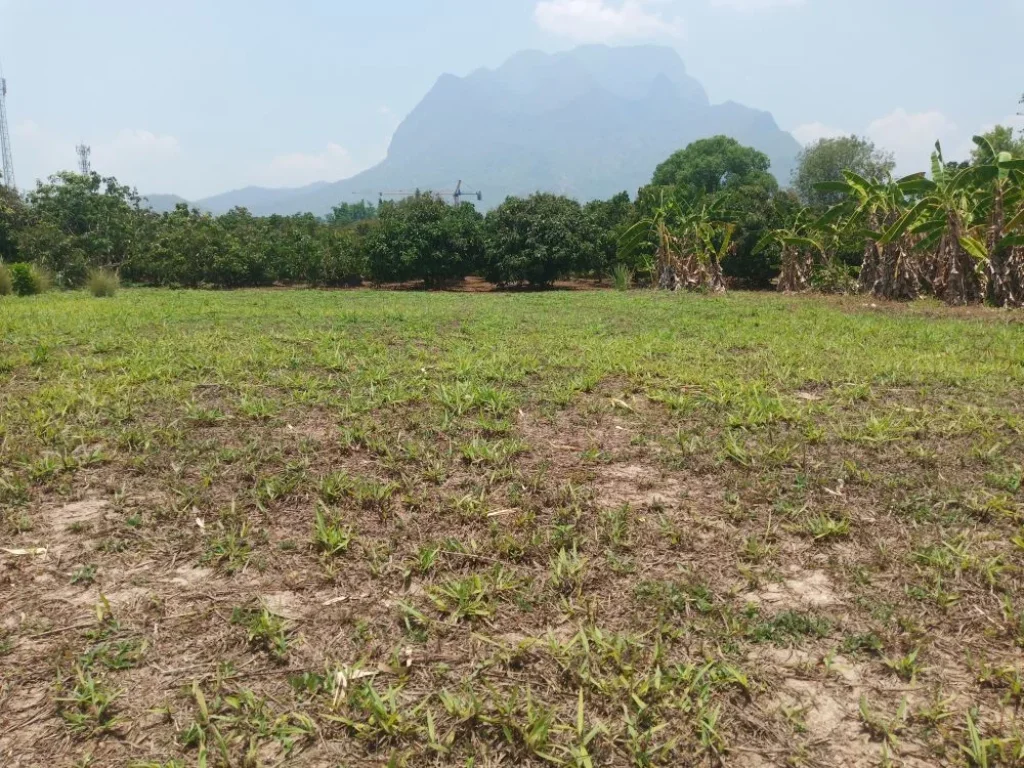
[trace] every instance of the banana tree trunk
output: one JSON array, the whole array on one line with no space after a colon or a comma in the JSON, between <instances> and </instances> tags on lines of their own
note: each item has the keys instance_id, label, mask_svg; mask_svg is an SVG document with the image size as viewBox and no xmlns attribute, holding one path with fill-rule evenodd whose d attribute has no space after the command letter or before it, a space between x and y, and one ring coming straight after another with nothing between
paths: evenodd
<instances>
[{"instance_id":1,"label":"banana tree trunk","mask_svg":"<svg viewBox=\"0 0 1024 768\"><path fill-rule=\"evenodd\" d=\"M987 299L993 305L999 307L1018 307L1024 304L1024 273L1021 262L1022 253L1020 248L999 248L999 244L1005 233L1005 207L1002 188L997 185L993 197L993 206L987 236L987 243L989 258L986 268L987 286Z\"/></svg>"},{"instance_id":2,"label":"banana tree trunk","mask_svg":"<svg viewBox=\"0 0 1024 768\"><path fill-rule=\"evenodd\" d=\"M813 258L811 252L799 250L790 246L783 246L782 261L777 287L778 292L799 292L808 290L810 278L813 266Z\"/></svg>"},{"instance_id":3,"label":"banana tree trunk","mask_svg":"<svg viewBox=\"0 0 1024 768\"><path fill-rule=\"evenodd\" d=\"M947 217L947 229L939 245L937 270L936 295L949 305L964 305L980 303L986 294L986 280L983 270L978 269L974 259L961 245L962 230L960 221L954 213L950 212Z\"/></svg>"}]
</instances>

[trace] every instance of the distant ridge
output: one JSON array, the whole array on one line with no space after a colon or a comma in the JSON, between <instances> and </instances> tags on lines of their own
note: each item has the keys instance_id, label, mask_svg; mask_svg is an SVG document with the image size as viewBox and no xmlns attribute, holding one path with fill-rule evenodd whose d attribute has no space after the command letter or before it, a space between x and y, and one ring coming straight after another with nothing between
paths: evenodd
<instances>
[{"instance_id":1,"label":"distant ridge","mask_svg":"<svg viewBox=\"0 0 1024 768\"><path fill-rule=\"evenodd\" d=\"M217 214L242 204L255 214L311 212L322 216L339 203L376 199L378 191L396 188L450 190L458 180L485 193L483 207L498 205L507 195L549 190L583 200L605 198L623 190L633 193L650 179L656 165L673 152L702 137L725 134L767 153L780 183L787 184L801 146L778 127L771 114L731 102L711 104L702 85L687 73L683 61L672 48L656 46L616 47L586 46L556 54L528 51L518 53L495 70L480 69L463 78L444 74L396 130L386 158L379 164L347 180L292 189L244 188L194 203Z\"/></svg>"}]
</instances>

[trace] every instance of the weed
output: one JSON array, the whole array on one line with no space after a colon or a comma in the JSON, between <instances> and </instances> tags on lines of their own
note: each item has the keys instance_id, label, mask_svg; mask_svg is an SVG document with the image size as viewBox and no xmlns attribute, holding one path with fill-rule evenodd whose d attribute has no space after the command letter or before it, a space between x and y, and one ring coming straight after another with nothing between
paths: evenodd
<instances>
[{"instance_id":1,"label":"weed","mask_svg":"<svg viewBox=\"0 0 1024 768\"><path fill-rule=\"evenodd\" d=\"M339 519L330 512L324 505L319 504L315 514L314 531L314 542L318 550L326 557L333 557L346 552L354 538L351 527L342 525Z\"/></svg>"},{"instance_id":2,"label":"weed","mask_svg":"<svg viewBox=\"0 0 1024 768\"><path fill-rule=\"evenodd\" d=\"M244 522L236 529L220 526L220 532L208 540L204 557L204 561L217 564L230 574L245 568L251 557L251 548L249 540L249 530L248 523Z\"/></svg>"},{"instance_id":3,"label":"weed","mask_svg":"<svg viewBox=\"0 0 1024 768\"><path fill-rule=\"evenodd\" d=\"M883 658L884 665L905 681L911 682L915 680L922 667L918 659L920 649L918 648L903 656L892 658Z\"/></svg>"},{"instance_id":4,"label":"weed","mask_svg":"<svg viewBox=\"0 0 1024 768\"><path fill-rule=\"evenodd\" d=\"M748 632L748 637L754 642L770 642L777 645L785 645L806 637L818 638L827 636L832 628L830 622L824 618L813 616L795 611L785 611L769 619L754 624Z\"/></svg>"},{"instance_id":5,"label":"weed","mask_svg":"<svg viewBox=\"0 0 1024 768\"><path fill-rule=\"evenodd\" d=\"M71 580L71 584L81 584L88 585L94 583L97 570L97 566L93 564L80 566L72 573Z\"/></svg>"},{"instance_id":6,"label":"weed","mask_svg":"<svg viewBox=\"0 0 1024 768\"><path fill-rule=\"evenodd\" d=\"M906 726L908 718L908 705L907 698L903 698L894 716L890 718L884 716L870 708L867 698L862 695L859 700L859 712L862 723L874 739L882 741L889 746L896 746L897 738L902 732Z\"/></svg>"},{"instance_id":7,"label":"weed","mask_svg":"<svg viewBox=\"0 0 1024 768\"><path fill-rule=\"evenodd\" d=\"M578 596L581 592L587 569L587 560L579 555L575 546L570 550L560 549L549 568L550 576L550 584L555 591L563 595L574 595Z\"/></svg>"},{"instance_id":8,"label":"weed","mask_svg":"<svg viewBox=\"0 0 1024 768\"><path fill-rule=\"evenodd\" d=\"M88 291L95 297L111 297L115 295L120 286L120 280L116 271L105 269L97 269L90 272L87 278L86 285Z\"/></svg>"},{"instance_id":9,"label":"weed","mask_svg":"<svg viewBox=\"0 0 1024 768\"><path fill-rule=\"evenodd\" d=\"M873 632L861 633L848 636L844 640L841 648L844 653L866 653L874 655L880 655L884 649L884 644L881 638Z\"/></svg>"},{"instance_id":10,"label":"weed","mask_svg":"<svg viewBox=\"0 0 1024 768\"><path fill-rule=\"evenodd\" d=\"M803 530L816 541L847 537L850 532L850 524L848 519L844 518L837 519L824 514L819 514L809 519L804 523Z\"/></svg>"},{"instance_id":11,"label":"weed","mask_svg":"<svg viewBox=\"0 0 1024 768\"><path fill-rule=\"evenodd\" d=\"M8 265L7 269L14 294L21 296L29 296L43 293L50 289L50 279L45 272L33 264L17 263Z\"/></svg>"},{"instance_id":12,"label":"weed","mask_svg":"<svg viewBox=\"0 0 1024 768\"><path fill-rule=\"evenodd\" d=\"M499 465L504 463L516 455L527 450L521 442L511 439L504 439L493 441L476 438L461 447L461 452L465 461L474 464Z\"/></svg>"},{"instance_id":13,"label":"weed","mask_svg":"<svg viewBox=\"0 0 1024 768\"><path fill-rule=\"evenodd\" d=\"M236 607L232 613L231 622L242 626L247 630L247 639L250 644L266 651L277 661L284 662L288 658L291 642L291 634L285 619L273 613L264 605L257 608L245 607Z\"/></svg>"},{"instance_id":14,"label":"weed","mask_svg":"<svg viewBox=\"0 0 1024 768\"><path fill-rule=\"evenodd\" d=\"M69 758L60 740L22 741L26 765L112 759L114 744L89 741L104 724L130 735L123 762L150 754L198 765L317 762L321 750L295 755L302 744L349 742L334 760L419 765L479 763L642 766L741 763L752 750L769 762L805 765L843 762L810 701L783 708L766 721L763 703L798 698L785 679L811 674L817 683L836 684L839 652L911 689L912 716L869 686L859 723L876 760L1014 765L1020 742L1011 708L1022 706L1016 646L1024 647L1024 608L1017 593L1024 537L1019 471L1024 425L1020 397L1024 326L978 308L952 314L930 303L866 308L862 299L819 299L736 292L720 297L601 291L463 296L455 293L272 290L202 291L124 288L104 302L78 290L0 301L0 500L0 557L19 574L0 641L0 677L30 682L35 657L52 658L64 674L59 703L80 747ZM117 575L118 615L101 599L93 619L57 612L38 577L54 570L80 582ZM298 626L270 605L234 598L236 624L203 633L232 591L247 594L300 590L309 607ZM743 595L813 570L826 570L840 605L815 609L816 594L789 587L757 609ZM969 647L975 677L957 676L955 698L925 667L930 650ZM100 493L113 509L87 528L62 507ZM770 645L802 647L810 660L791 671ZM168 701L138 724L160 679ZM646 502L655 475L673 489L664 501ZM182 673L201 679L186 702L178 694ZM985 706L967 728L964 701Z\"/></svg>"},{"instance_id":15,"label":"weed","mask_svg":"<svg viewBox=\"0 0 1024 768\"><path fill-rule=\"evenodd\" d=\"M76 665L72 671L72 680L60 680L59 686L63 694L56 699L60 715L68 723L72 730L90 737L100 734L114 731L121 724L121 719L117 715L114 705L123 692L111 690L102 680L95 678L89 670Z\"/></svg>"},{"instance_id":16,"label":"weed","mask_svg":"<svg viewBox=\"0 0 1024 768\"><path fill-rule=\"evenodd\" d=\"M629 548L629 529L631 510L628 504L611 510L605 510L600 513L601 533L602 541L605 545L617 549Z\"/></svg>"},{"instance_id":17,"label":"weed","mask_svg":"<svg viewBox=\"0 0 1024 768\"><path fill-rule=\"evenodd\" d=\"M614 286L617 291L627 291L631 288L633 280L633 275L631 270L624 264L617 264L614 268L612 273Z\"/></svg>"}]
</instances>

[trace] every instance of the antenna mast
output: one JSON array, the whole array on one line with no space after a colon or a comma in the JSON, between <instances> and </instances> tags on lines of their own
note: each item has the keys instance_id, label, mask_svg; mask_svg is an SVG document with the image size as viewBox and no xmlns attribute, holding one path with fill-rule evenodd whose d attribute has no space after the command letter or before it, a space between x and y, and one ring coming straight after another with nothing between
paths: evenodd
<instances>
[{"instance_id":1,"label":"antenna mast","mask_svg":"<svg viewBox=\"0 0 1024 768\"><path fill-rule=\"evenodd\" d=\"M0 182L8 188L16 191L16 185L14 173L11 145L7 119L6 104L7 86L6 79L0 71L0 153L2 153L2 171L3 177Z\"/></svg>"},{"instance_id":2,"label":"antenna mast","mask_svg":"<svg viewBox=\"0 0 1024 768\"><path fill-rule=\"evenodd\" d=\"M79 171L81 175L89 175L91 172L91 164L90 160L91 152L91 147L83 143L76 146L76 150L79 160Z\"/></svg>"}]
</instances>

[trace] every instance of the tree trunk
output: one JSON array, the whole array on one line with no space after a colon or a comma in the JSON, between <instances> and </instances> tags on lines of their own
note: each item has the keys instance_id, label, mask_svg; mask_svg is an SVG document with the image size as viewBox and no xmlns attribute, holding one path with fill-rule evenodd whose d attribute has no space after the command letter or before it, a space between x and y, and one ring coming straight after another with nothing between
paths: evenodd
<instances>
[{"instance_id":1,"label":"tree trunk","mask_svg":"<svg viewBox=\"0 0 1024 768\"><path fill-rule=\"evenodd\" d=\"M965 251L959 241L962 233L960 223L953 212L948 213L947 229L939 245L936 286L936 295L949 305L963 305L980 303L985 296L986 282L983 271L977 268L973 257Z\"/></svg>"},{"instance_id":2,"label":"tree trunk","mask_svg":"<svg viewBox=\"0 0 1024 768\"><path fill-rule=\"evenodd\" d=\"M810 252L797 250L785 245L782 252L782 260L779 279L777 285L777 290L781 292L799 292L809 290L809 281L813 266L813 258Z\"/></svg>"},{"instance_id":3,"label":"tree trunk","mask_svg":"<svg viewBox=\"0 0 1024 768\"><path fill-rule=\"evenodd\" d=\"M1005 209L1002 188L997 185L994 196L993 209L987 234L987 243L989 260L985 270L987 279L987 299L993 305L999 307L1018 307L1024 304L1024 271L1022 261L1022 252L1020 248L999 248L998 245L1005 233Z\"/></svg>"}]
</instances>

